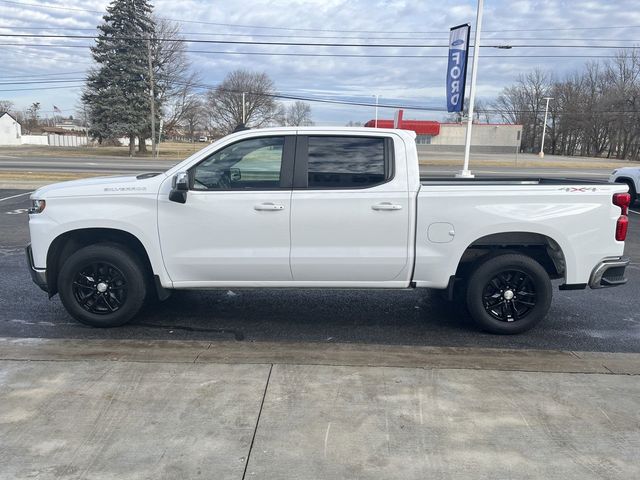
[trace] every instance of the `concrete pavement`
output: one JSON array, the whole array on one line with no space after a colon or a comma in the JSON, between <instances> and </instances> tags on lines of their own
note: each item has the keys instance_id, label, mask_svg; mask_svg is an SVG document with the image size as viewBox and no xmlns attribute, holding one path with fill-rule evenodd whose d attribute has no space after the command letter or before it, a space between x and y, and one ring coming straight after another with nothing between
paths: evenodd
<instances>
[{"instance_id":1,"label":"concrete pavement","mask_svg":"<svg viewBox=\"0 0 640 480\"><path fill-rule=\"evenodd\" d=\"M384 479L465 478L634 479L640 476L637 456L640 446L640 355L549 351L276 343L9 339L0 339L0 477L4 479L157 479L161 478L270 479Z\"/></svg>"}]
</instances>

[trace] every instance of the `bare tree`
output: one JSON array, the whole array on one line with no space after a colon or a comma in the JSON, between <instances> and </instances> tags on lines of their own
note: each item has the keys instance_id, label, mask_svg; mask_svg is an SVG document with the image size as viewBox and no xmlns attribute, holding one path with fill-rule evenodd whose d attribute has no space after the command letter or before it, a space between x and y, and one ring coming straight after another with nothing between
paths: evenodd
<instances>
[{"instance_id":1,"label":"bare tree","mask_svg":"<svg viewBox=\"0 0 640 480\"><path fill-rule=\"evenodd\" d=\"M289 126L310 126L314 125L311 115L311 108L310 104L299 100L285 108L284 125Z\"/></svg>"},{"instance_id":2,"label":"bare tree","mask_svg":"<svg viewBox=\"0 0 640 480\"><path fill-rule=\"evenodd\" d=\"M491 123L492 114L491 110L486 102L481 99L476 99L474 107L474 123ZM460 112L455 112L450 114L446 117L446 121L456 123L461 123L468 117L469 105L469 99L465 98L463 110Z\"/></svg>"},{"instance_id":3,"label":"bare tree","mask_svg":"<svg viewBox=\"0 0 640 480\"><path fill-rule=\"evenodd\" d=\"M195 95L191 95L187 99L182 111L182 123L191 141L195 140L196 131L205 124L206 120L205 110L201 98Z\"/></svg>"},{"instance_id":4,"label":"bare tree","mask_svg":"<svg viewBox=\"0 0 640 480\"><path fill-rule=\"evenodd\" d=\"M526 74L518 77L516 85L506 87L493 104L494 108L504 121L523 125L522 148L526 151L532 151L539 147L545 104L544 97L549 96L550 89L552 84L551 75L539 69L536 69Z\"/></svg>"},{"instance_id":5,"label":"bare tree","mask_svg":"<svg viewBox=\"0 0 640 480\"><path fill-rule=\"evenodd\" d=\"M14 104L12 101L8 100L0 100L0 113L2 113L6 112L10 113L14 111Z\"/></svg>"},{"instance_id":6,"label":"bare tree","mask_svg":"<svg viewBox=\"0 0 640 480\"><path fill-rule=\"evenodd\" d=\"M40 125L40 118L39 114L41 107L40 102L33 102L30 106L25 113L25 127L27 132L29 133Z\"/></svg>"},{"instance_id":7,"label":"bare tree","mask_svg":"<svg viewBox=\"0 0 640 480\"><path fill-rule=\"evenodd\" d=\"M186 113L194 105L195 91L200 80L198 72L193 72L180 31L179 24L160 17L154 17L155 29L155 38L160 40L152 41L152 61L154 77L154 94L156 102L158 120L163 117L165 130L170 131L183 121ZM139 151L146 152L145 140L151 136L150 125L139 137Z\"/></svg>"},{"instance_id":8,"label":"bare tree","mask_svg":"<svg viewBox=\"0 0 640 480\"><path fill-rule=\"evenodd\" d=\"M191 126L194 124L194 118L197 118L196 124L201 124L203 120L203 106L201 96L196 91L198 80L198 73L192 73L187 78L180 88L171 94L165 106L164 113L164 129L167 135L171 135L177 131L180 126Z\"/></svg>"},{"instance_id":9,"label":"bare tree","mask_svg":"<svg viewBox=\"0 0 640 480\"><path fill-rule=\"evenodd\" d=\"M274 98L275 90L273 82L265 73L252 72L245 70L235 70L229 74L219 86L208 91L206 97L206 106L212 126L224 134L232 132L237 126L243 123L248 126L260 127L278 122L278 104ZM243 107L242 103L243 93L245 98L245 117L243 122Z\"/></svg>"},{"instance_id":10,"label":"bare tree","mask_svg":"<svg viewBox=\"0 0 640 480\"><path fill-rule=\"evenodd\" d=\"M640 155L640 56L638 50L626 50L618 53L614 59L606 62L588 62L581 71L568 76L563 80L550 81L550 76L537 71L521 76L516 84L506 88L494 103L494 107L505 121L523 124L523 146L529 150L539 146L539 139L544 113L543 97L548 95L554 98L550 103L547 127L549 142L544 143L547 152L571 155L616 157L622 159L638 159Z\"/></svg>"}]
</instances>

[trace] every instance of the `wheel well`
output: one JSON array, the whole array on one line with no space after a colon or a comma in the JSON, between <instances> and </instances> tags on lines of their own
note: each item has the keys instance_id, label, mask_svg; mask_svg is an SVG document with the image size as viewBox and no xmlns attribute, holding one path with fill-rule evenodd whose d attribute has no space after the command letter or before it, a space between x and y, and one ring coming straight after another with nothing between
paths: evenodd
<instances>
[{"instance_id":1,"label":"wheel well","mask_svg":"<svg viewBox=\"0 0 640 480\"><path fill-rule=\"evenodd\" d=\"M628 185L629 187L629 193L635 192L637 196L637 192L638 193L636 190L635 183L633 179L628 177L620 177L616 179L615 178L615 183L623 183Z\"/></svg>"},{"instance_id":2,"label":"wheel well","mask_svg":"<svg viewBox=\"0 0 640 480\"><path fill-rule=\"evenodd\" d=\"M138 238L131 234L122 230L103 228L89 228L66 232L54 239L48 251L46 267L48 290L50 297L57 293L57 281L58 273L65 260L73 253L79 249L96 243L113 243L118 244L130 250L141 260L145 268L148 280L152 278L153 272L147 252Z\"/></svg>"},{"instance_id":3,"label":"wheel well","mask_svg":"<svg viewBox=\"0 0 640 480\"><path fill-rule=\"evenodd\" d=\"M551 238L541 234L526 232L505 232L507 233L492 234L481 238L472 243L465 251L462 256L456 272L456 278L465 278L473 267L488 257L504 253L519 253L531 257L543 266L551 278L555 279L564 277L566 264L563 252L558 244Z\"/></svg>"}]
</instances>

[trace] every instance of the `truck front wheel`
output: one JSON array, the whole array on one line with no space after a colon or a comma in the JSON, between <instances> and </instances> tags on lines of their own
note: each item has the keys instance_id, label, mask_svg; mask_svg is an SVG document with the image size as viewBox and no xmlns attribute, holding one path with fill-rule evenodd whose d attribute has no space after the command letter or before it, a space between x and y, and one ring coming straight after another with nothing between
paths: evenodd
<instances>
[{"instance_id":1,"label":"truck front wheel","mask_svg":"<svg viewBox=\"0 0 640 480\"><path fill-rule=\"evenodd\" d=\"M475 321L483 330L497 334L516 334L529 330L545 317L550 307L552 296L552 289L549 275L539 263L530 257L519 254L504 254L491 257L480 264L469 276L466 297L467 308Z\"/></svg>"},{"instance_id":2,"label":"truck front wheel","mask_svg":"<svg viewBox=\"0 0 640 480\"><path fill-rule=\"evenodd\" d=\"M125 324L135 316L143 305L146 294L145 270L138 258L127 249L116 244L104 244L89 245L75 252L65 260L59 272L58 287L62 303L69 314L82 323L96 327L112 327Z\"/></svg>"}]
</instances>

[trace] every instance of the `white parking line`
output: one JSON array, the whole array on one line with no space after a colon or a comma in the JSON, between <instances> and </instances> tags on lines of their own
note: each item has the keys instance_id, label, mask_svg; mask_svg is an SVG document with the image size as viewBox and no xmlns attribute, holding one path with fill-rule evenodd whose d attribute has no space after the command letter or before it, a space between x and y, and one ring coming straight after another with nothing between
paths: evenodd
<instances>
[{"instance_id":1,"label":"white parking line","mask_svg":"<svg viewBox=\"0 0 640 480\"><path fill-rule=\"evenodd\" d=\"M640 212L639 212L629 209L630 212L635 214L640 215Z\"/></svg>"},{"instance_id":2,"label":"white parking line","mask_svg":"<svg viewBox=\"0 0 640 480\"><path fill-rule=\"evenodd\" d=\"M0 202L7 200L8 200L26 195L33 193L33 191L29 191L29 192L19 194L3 198L0 198Z\"/></svg>"}]
</instances>

